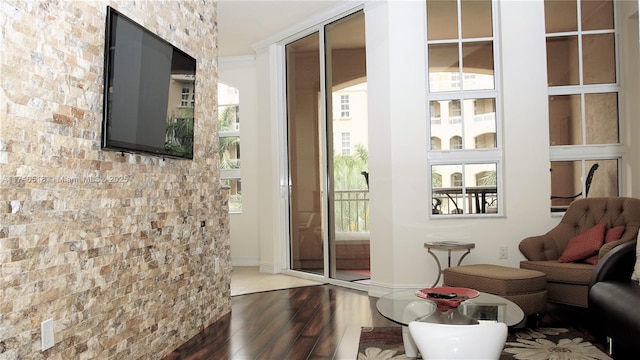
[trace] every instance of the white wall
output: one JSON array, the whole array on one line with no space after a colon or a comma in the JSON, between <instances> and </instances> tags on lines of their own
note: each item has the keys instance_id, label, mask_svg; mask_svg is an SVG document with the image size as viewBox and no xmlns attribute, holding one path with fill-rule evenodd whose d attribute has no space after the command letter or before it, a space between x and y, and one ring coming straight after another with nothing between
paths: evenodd
<instances>
[{"instance_id":1,"label":"white wall","mask_svg":"<svg viewBox=\"0 0 640 360\"><path fill-rule=\"evenodd\" d=\"M429 219L430 205L428 193L426 158L427 143L425 83L426 73L424 34L425 22L424 3L408 1L376 4L366 9L367 29L368 75L370 90L370 110L371 225L372 279L371 294L382 293L391 288L419 286L432 283L438 272L433 260L423 247L425 240L455 240L476 242L476 246L464 263L492 263L516 267L522 258L516 246L523 237L545 231L557 223L558 219L549 215L548 141L543 2L500 2L498 18L502 20L500 38L502 70L502 121L505 181L504 196L505 216L501 218ZM498 248L503 245L509 246L508 260L498 260ZM441 253L441 261L446 264L446 255ZM531 148L541 149L532 153Z\"/></svg>"},{"instance_id":2,"label":"white wall","mask_svg":"<svg viewBox=\"0 0 640 360\"><path fill-rule=\"evenodd\" d=\"M427 117L424 2L420 1L365 2L369 107L369 138L371 229L371 294L376 296L396 288L431 285L438 274L432 258L423 247L424 241L445 240L473 241L477 245L463 263L489 263L517 267L522 258L517 245L526 236L541 234L557 224L560 218L549 213L549 164L544 12L543 1L500 1L497 14L501 25L497 45L500 49L502 110L501 129L503 133L504 217L455 219L430 219L426 155L428 140ZM244 203L258 201L257 218L243 215L241 224L232 217L231 255L249 254L247 247L260 248L259 261L262 271L277 272L285 266L286 204L282 195L286 163L282 155L284 148L282 100L277 97L282 90L278 70L279 46L273 45L256 53L257 103L260 120L256 122L258 146L255 150L258 183L255 198L243 194ZM625 169L627 187L623 188L623 196L638 195L638 181L640 162L635 154ZM637 103L626 112L630 117L623 132L631 143L640 138ZM630 86L638 99L638 48L633 48L629 67L635 68ZM249 232L237 237L234 226L257 226L258 238L252 238ZM247 142L243 132L243 187L246 176ZM509 248L508 260L498 260L499 247L505 245ZM628 19L638 9L634 1L631 9L624 10ZM244 131L246 124L246 106L242 101ZM628 23L637 30L637 16ZM441 262L446 264L446 253L440 253ZM225 70L221 65L220 78L224 80ZM631 148L638 152L635 144Z\"/></svg>"},{"instance_id":3,"label":"white wall","mask_svg":"<svg viewBox=\"0 0 640 360\"><path fill-rule=\"evenodd\" d=\"M256 154L258 161L258 209L259 213L258 230L258 243L260 250L259 264L261 272L272 273L277 273L286 268L284 252L286 248L285 243L288 230L286 197L287 183L285 176L285 171L287 164L285 156L285 133L284 101L281 96L284 92L281 69L278 65L282 60L281 46L273 44L266 48L258 50L256 56L257 74L258 110L261 115L261 119L258 123L258 150Z\"/></svg>"},{"instance_id":4,"label":"white wall","mask_svg":"<svg viewBox=\"0 0 640 360\"><path fill-rule=\"evenodd\" d=\"M258 184L260 177L257 164L259 151L258 132L258 123L260 119L258 112L256 81L256 65L254 56L246 57L219 58L219 81L233 87L239 89L240 101L240 128L242 192L243 199L242 212L230 214L230 236L233 240L231 246L231 258L233 266L255 266L259 265L260 249L258 242L258 225L259 218L257 196L258 198Z\"/></svg>"},{"instance_id":5,"label":"white wall","mask_svg":"<svg viewBox=\"0 0 640 360\"><path fill-rule=\"evenodd\" d=\"M640 49L638 11L638 2L632 1L617 1L619 37L619 50L621 61L620 79L623 97L621 99L621 117L626 120L626 131L622 131L622 140L628 144L627 151L627 161L623 166L623 192L629 196L640 197L640 173L640 126L640 80Z\"/></svg>"}]
</instances>

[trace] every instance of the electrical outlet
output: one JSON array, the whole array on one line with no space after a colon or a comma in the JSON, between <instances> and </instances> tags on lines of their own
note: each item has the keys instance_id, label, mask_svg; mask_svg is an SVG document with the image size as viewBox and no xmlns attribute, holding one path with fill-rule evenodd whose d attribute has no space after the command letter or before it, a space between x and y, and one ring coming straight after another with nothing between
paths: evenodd
<instances>
[{"instance_id":1,"label":"electrical outlet","mask_svg":"<svg viewBox=\"0 0 640 360\"><path fill-rule=\"evenodd\" d=\"M41 350L44 351L54 346L54 323L52 318L47 320L46 320L41 323Z\"/></svg>"},{"instance_id":2,"label":"electrical outlet","mask_svg":"<svg viewBox=\"0 0 640 360\"><path fill-rule=\"evenodd\" d=\"M500 246L499 249L499 259L507 259L508 257L508 247L506 246Z\"/></svg>"}]
</instances>

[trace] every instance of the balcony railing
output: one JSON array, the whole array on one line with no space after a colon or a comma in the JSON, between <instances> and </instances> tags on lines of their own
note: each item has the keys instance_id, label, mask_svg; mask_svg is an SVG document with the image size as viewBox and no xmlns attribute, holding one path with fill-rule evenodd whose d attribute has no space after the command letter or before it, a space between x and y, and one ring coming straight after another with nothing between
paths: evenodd
<instances>
[{"instance_id":1,"label":"balcony railing","mask_svg":"<svg viewBox=\"0 0 640 360\"><path fill-rule=\"evenodd\" d=\"M464 187L460 187L438 188L433 188L434 208L434 214L497 213L497 190L495 186ZM335 232L369 232L369 192L365 190L342 190L334 192Z\"/></svg>"},{"instance_id":2,"label":"balcony railing","mask_svg":"<svg viewBox=\"0 0 640 360\"><path fill-rule=\"evenodd\" d=\"M462 116L458 116L460 115L456 116L450 116L449 119L449 124L457 124L462 123Z\"/></svg>"},{"instance_id":3,"label":"balcony railing","mask_svg":"<svg viewBox=\"0 0 640 360\"><path fill-rule=\"evenodd\" d=\"M478 186L474 187L467 187L433 188L433 214L452 214L475 213L493 213L497 212L497 188L494 186Z\"/></svg>"},{"instance_id":4,"label":"balcony railing","mask_svg":"<svg viewBox=\"0 0 640 360\"><path fill-rule=\"evenodd\" d=\"M474 115L474 121L477 122L484 122L486 121L495 122L495 112L491 112L493 113L478 114Z\"/></svg>"},{"instance_id":5,"label":"balcony railing","mask_svg":"<svg viewBox=\"0 0 640 360\"><path fill-rule=\"evenodd\" d=\"M334 192L334 198L335 232L365 232L369 231L369 192L366 190L339 190Z\"/></svg>"}]
</instances>

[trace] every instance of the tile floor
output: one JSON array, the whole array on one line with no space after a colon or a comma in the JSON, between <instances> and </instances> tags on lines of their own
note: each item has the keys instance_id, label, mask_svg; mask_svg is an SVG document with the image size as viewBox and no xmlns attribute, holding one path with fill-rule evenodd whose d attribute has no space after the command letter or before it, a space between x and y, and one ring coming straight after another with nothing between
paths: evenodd
<instances>
[{"instance_id":1,"label":"tile floor","mask_svg":"<svg viewBox=\"0 0 640 360\"><path fill-rule=\"evenodd\" d=\"M272 274L260 273L258 267L248 266L234 266L231 275L231 296L241 295L258 292L304 286L323 284L323 282L314 281L281 274Z\"/></svg>"}]
</instances>

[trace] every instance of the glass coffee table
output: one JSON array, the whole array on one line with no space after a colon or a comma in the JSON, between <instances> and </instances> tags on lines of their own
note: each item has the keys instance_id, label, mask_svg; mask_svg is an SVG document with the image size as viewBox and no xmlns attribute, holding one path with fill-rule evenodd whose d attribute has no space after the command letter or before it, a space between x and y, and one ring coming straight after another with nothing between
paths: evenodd
<instances>
[{"instance_id":1,"label":"glass coffee table","mask_svg":"<svg viewBox=\"0 0 640 360\"><path fill-rule=\"evenodd\" d=\"M376 304L378 312L386 318L403 326L402 327L404 344L406 356L417 357L417 348L408 331L408 324L413 321L418 321L459 325L463 326L488 322L503 322L508 326L514 326L520 324L524 318L524 313L518 305L506 299L496 295L480 292L478 297L464 301L456 308L442 311L437 309L435 302L418 297L415 293L421 289L410 289L394 292L380 297Z\"/></svg>"}]
</instances>

